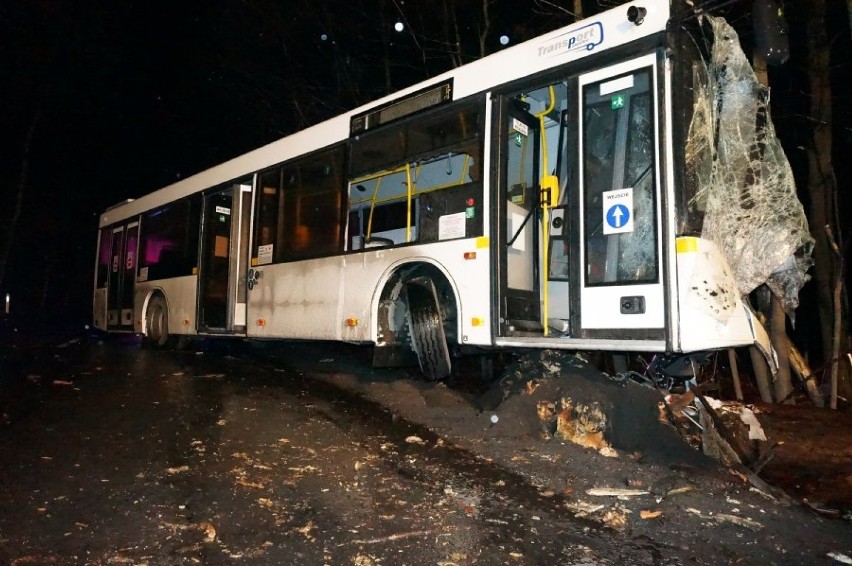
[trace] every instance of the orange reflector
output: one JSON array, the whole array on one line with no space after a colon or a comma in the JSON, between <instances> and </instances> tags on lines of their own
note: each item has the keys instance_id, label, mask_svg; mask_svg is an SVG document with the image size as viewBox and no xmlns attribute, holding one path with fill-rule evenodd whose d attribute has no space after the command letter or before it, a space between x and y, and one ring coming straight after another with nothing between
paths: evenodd
<instances>
[{"instance_id":1,"label":"orange reflector","mask_svg":"<svg viewBox=\"0 0 852 566\"><path fill-rule=\"evenodd\" d=\"M484 319L479 317L473 317L471 320L471 325L475 327L483 326L484 324Z\"/></svg>"},{"instance_id":2,"label":"orange reflector","mask_svg":"<svg viewBox=\"0 0 852 566\"><path fill-rule=\"evenodd\" d=\"M264 319L258 319L257 321L257 325L262 327L266 325L266 320Z\"/></svg>"},{"instance_id":3,"label":"orange reflector","mask_svg":"<svg viewBox=\"0 0 852 566\"><path fill-rule=\"evenodd\" d=\"M464 255L464 259L468 260L472 260L476 259L476 252L465 252Z\"/></svg>"},{"instance_id":4,"label":"orange reflector","mask_svg":"<svg viewBox=\"0 0 852 566\"><path fill-rule=\"evenodd\" d=\"M345 322L346 326L350 327L354 327L358 325L358 319L354 317L350 317L345 320Z\"/></svg>"}]
</instances>

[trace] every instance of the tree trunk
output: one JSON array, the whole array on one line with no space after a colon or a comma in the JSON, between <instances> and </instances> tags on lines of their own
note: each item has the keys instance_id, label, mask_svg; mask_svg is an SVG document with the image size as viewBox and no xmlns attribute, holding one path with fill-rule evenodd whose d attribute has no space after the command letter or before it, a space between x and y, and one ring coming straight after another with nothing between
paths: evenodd
<instances>
[{"instance_id":1,"label":"tree trunk","mask_svg":"<svg viewBox=\"0 0 852 566\"><path fill-rule=\"evenodd\" d=\"M484 57L488 54L486 40L490 30L491 20L490 18L489 7L491 0L482 0L482 6L481 10L482 16L482 24L479 30L479 37L480 57Z\"/></svg>"},{"instance_id":2,"label":"tree trunk","mask_svg":"<svg viewBox=\"0 0 852 566\"><path fill-rule=\"evenodd\" d=\"M736 353L734 348L729 348L728 351L729 363L732 375L735 396L736 400L742 402L744 399L741 384L738 368Z\"/></svg>"},{"instance_id":3,"label":"tree trunk","mask_svg":"<svg viewBox=\"0 0 852 566\"><path fill-rule=\"evenodd\" d=\"M834 359L833 345L838 342L843 345L847 345L849 333L848 322L840 325L840 333L836 336L834 320L838 316L842 322L848 320L842 309L848 302L841 299L841 312L835 312L835 284L839 276L840 265L835 259L826 231L827 226L841 239L843 235L838 231L837 184L832 162L832 95L830 79L830 47L825 26L826 0L812 0L807 8L808 66L810 105L811 143L808 148L808 192L810 201L808 219L815 242L813 255L815 279L823 357L828 368L838 361ZM839 378L841 395L849 396L852 391L849 367L843 363Z\"/></svg>"},{"instance_id":4,"label":"tree trunk","mask_svg":"<svg viewBox=\"0 0 852 566\"><path fill-rule=\"evenodd\" d=\"M773 398L770 386L769 371L767 362L763 355L757 347L752 346L749 349L750 358L752 362L753 370L761 401L765 403L773 403Z\"/></svg>"},{"instance_id":5,"label":"tree trunk","mask_svg":"<svg viewBox=\"0 0 852 566\"><path fill-rule=\"evenodd\" d=\"M801 380L813 405L819 408L824 407L824 400L811 370L801 353L791 342L789 347L791 367Z\"/></svg>"},{"instance_id":6,"label":"tree trunk","mask_svg":"<svg viewBox=\"0 0 852 566\"><path fill-rule=\"evenodd\" d=\"M458 26L455 7L450 8L447 2L449 0L444 0L443 6L444 10L444 16L443 20L445 43L452 47L448 49L448 54L452 68L458 68L463 64L461 38Z\"/></svg>"},{"instance_id":7,"label":"tree trunk","mask_svg":"<svg viewBox=\"0 0 852 566\"><path fill-rule=\"evenodd\" d=\"M771 300L770 338L778 359L779 365L774 382L775 402L794 404L791 395L793 391L790 358L789 341L786 331L786 314L780 299L774 296Z\"/></svg>"}]
</instances>

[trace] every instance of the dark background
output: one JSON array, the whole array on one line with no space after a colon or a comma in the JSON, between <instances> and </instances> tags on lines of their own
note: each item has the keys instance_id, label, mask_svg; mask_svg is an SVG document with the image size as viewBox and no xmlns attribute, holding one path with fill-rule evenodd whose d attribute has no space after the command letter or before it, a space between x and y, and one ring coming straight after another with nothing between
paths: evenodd
<instances>
[{"instance_id":1,"label":"dark background","mask_svg":"<svg viewBox=\"0 0 852 566\"><path fill-rule=\"evenodd\" d=\"M24 319L89 320L98 216L106 207L144 194L417 81L501 48L500 36L508 36L510 46L573 21L567 2L494 0L488 4L488 24L486 28L482 0L352 0L345 2L326 0L171 2L104 1L86 2L35 0L0 3L0 142L0 247L11 241L11 252L0 291L11 293L13 313ZM806 65L806 0L786 1L792 56L783 66L770 69L773 117L801 188L806 181L809 122ZM845 0L829 0L828 30L833 52L835 163L842 198L848 199L850 176L848 164L852 140L849 14ZM719 11L737 27L747 52L754 40L749 0L729 3ZM583 5L587 16L621 3L615 0L590 0ZM24 186L20 217L14 230L9 230L19 186ZM406 25L402 32L393 31L396 22ZM462 45L453 44L457 26ZM797 316L808 328L807 312Z\"/></svg>"}]
</instances>

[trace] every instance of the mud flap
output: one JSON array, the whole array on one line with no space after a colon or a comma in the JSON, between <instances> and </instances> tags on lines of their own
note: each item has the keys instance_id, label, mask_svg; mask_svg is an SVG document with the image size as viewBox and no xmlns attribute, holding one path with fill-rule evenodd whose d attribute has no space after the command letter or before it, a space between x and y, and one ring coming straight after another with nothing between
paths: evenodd
<instances>
[{"instance_id":1,"label":"mud flap","mask_svg":"<svg viewBox=\"0 0 852 566\"><path fill-rule=\"evenodd\" d=\"M439 380L448 377L451 371L450 355L443 324L438 297L433 281L426 276L405 281L405 293L408 310L408 324L412 347L418 359L421 370L425 377L430 380Z\"/></svg>"}]
</instances>

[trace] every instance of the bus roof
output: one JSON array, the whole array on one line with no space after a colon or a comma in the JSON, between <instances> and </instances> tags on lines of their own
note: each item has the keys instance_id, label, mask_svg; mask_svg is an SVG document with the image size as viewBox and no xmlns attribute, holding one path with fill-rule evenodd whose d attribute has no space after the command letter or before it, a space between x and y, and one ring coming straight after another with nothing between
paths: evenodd
<instances>
[{"instance_id":1,"label":"bus roof","mask_svg":"<svg viewBox=\"0 0 852 566\"><path fill-rule=\"evenodd\" d=\"M457 100L579 59L665 31L670 15L669 0L647 0L626 4L537 37L406 88L333 118L292 134L136 199L113 206L100 216L100 226L104 227L191 194L241 178L290 159L345 140L349 136L352 117L447 80L453 80L453 99ZM634 5L645 10L644 18L639 24L628 21L627 12Z\"/></svg>"}]
</instances>

